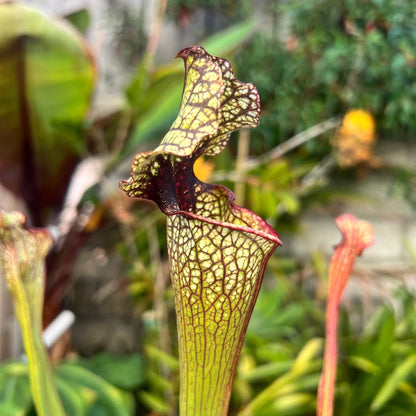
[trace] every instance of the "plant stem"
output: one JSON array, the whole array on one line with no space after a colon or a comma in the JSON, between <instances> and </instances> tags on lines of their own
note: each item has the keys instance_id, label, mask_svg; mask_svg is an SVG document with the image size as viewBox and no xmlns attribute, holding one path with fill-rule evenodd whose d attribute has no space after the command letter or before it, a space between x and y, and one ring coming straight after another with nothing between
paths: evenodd
<instances>
[{"instance_id":1,"label":"plant stem","mask_svg":"<svg viewBox=\"0 0 416 416\"><path fill-rule=\"evenodd\" d=\"M44 260L52 244L52 236L44 229L27 228L25 216L19 212L7 213L0 210L0 274L4 275L5 280L12 295L17 318L21 327L25 351L28 356L30 387L38 416L64 416L65 414L57 392L42 335L42 316L45 281L45 269Z\"/></svg>"},{"instance_id":2,"label":"plant stem","mask_svg":"<svg viewBox=\"0 0 416 416\"><path fill-rule=\"evenodd\" d=\"M156 10L154 18L153 18L147 43L144 59L145 59L145 69L148 75L152 69L153 65L154 58L159 41L160 33L166 9L167 5L167 0L158 0L156 6Z\"/></svg>"},{"instance_id":3,"label":"plant stem","mask_svg":"<svg viewBox=\"0 0 416 416\"><path fill-rule=\"evenodd\" d=\"M270 151L255 159L247 161L246 165L246 169L252 169L279 158L291 150L320 135L329 130L336 128L339 124L340 120L339 117L333 117L315 125L293 136Z\"/></svg>"},{"instance_id":4,"label":"plant stem","mask_svg":"<svg viewBox=\"0 0 416 416\"><path fill-rule=\"evenodd\" d=\"M246 159L242 167L233 171L219 171L212 175L213 180L218 180L243 181L245 173L250 170L266 164L281 157L290 151L312 139L317 137L326 132L337 127L340 122L340 117L333 117L315 125L297 134L277 146L270 151L256 158Z\"/></svg>"},{"instance_id":5,"label":"plant stem","mask_svg":"<svg viewBox=\"0 0 416 416\"><path fill-rule=\"evenodd\" d=\"M338 314L338 302L333 300L328 302L326 313L326 333L324 357L323 368L323 372L318 391L318 399L317 416L333 416L333 408L335 388L338 349L337 342Z\"/></svg>"},{"instance_id":6,"label":"plant stem","mask_svg":"<svg viewBox=\"0 0 416 416\"><path fill-rule=\"evenodd\" d=\"M237 175L240 179L235 183L235 200L237 204L243 206L245 197L245 171L246 173L245 165L247 158L249 154L250 138L250 134L248 129L243 129L239 131L238 149L237 153L236 170Z\"/></svg>"},{"instance_id":7,"label":"plant stem","mask_svg":"<svg viewBox=\"0 0 416 416\"><path fill-rule=\"evenodd\" d=\"M21 327L25 349L28 358L30 383L33 397L39 416L65 416L54 382L53 374L50 365L46 350L43 341L41 324L42 320L41 313L30 307L26 295L23 291L18 291L16 302L16 313Z\"/></svg>"}]
</instances>

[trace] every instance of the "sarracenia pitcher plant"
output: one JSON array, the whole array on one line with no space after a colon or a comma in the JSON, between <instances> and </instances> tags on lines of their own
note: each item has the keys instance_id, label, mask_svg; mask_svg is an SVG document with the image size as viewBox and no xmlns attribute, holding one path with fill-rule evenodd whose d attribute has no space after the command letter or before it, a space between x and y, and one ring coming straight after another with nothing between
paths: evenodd
<instances>
[{"instance_id":1,"label":"sarracenia pitcher plant","mask_svg":"<svg viewBox=\"0 0 416 416\"><path fill-rule=\"evenodd\" d=\"M27 227L26 218L21 212L8 213L0 210L0 275L3 275L13 298L17 318L21 327L25 351L28 358L31 390L38 416L64 416L64 411L57 392L51 368L42 336L42 314L45 280L45 258L52 244L52 237L46 229Z\"/></svg>"},{"instance_id":2,"label":"sarracenia pitcher plant","mask_svg":"<svg viewBox=\"0 0 416 416\"><path fill-rule=\"evenodd\" d=\"M317 416L332 416L334 411L334 403L338 348L337 338L338 318L338 310L342 294L350 276L356 257L361 255L363 251L375 242L375 238L373 229L370 223L366 221L358 219L351 214L344 214L336 217L336 224L341 232L343 237L341 243L336 246L329 265L329 271L328 298L326 310L326 329L324 359L322 372L318 390L317 407Z\"/></svg>"},{"instance_id":3,"label":"sarracenia pitcher plant","mask_svg":"<svg viewBox=\"0 0 416 416\"><path fill-rule=\"evenodd\" d=\"M245 84L236 79L230 63L224 59L212 56L201 47L189 47L177 53L185 62L185 81L179 115L160 144L154 151L138 154L133 161L130 180L120 182L120 188L132 197L154 201L167 216L167 235L172 283L174 288L179 340L180 378L180 415L226 415L228 407L233 378L246 329L257 297L267 261L274 250L281 242L272 228L255 214L234 204L232 192L222 186L203 183L194 176L193 167L195 160L202 155L215 155L224 148L232 130L258 126L260 111L259 96L253 84Z\"/></svg>"}]
</instances>

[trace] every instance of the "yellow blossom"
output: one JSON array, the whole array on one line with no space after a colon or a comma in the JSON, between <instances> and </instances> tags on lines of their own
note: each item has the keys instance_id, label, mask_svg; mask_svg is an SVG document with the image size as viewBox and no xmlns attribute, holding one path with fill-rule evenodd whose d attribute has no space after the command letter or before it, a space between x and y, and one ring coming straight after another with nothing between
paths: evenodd
<instances>
[{"instance_id":1,"label":"yellow blossom","mask_svg":"<svg viewBox=\"0 0 416 416\"><path fill-rule=\"evenodd\" d=\"M374 119L368 111L362 110L351 110L345 115L341 126L335 138L333 143L336 153L337 160L340 166L345 167L349 167L354 166L360 163L370 163L373 158L372 151L373 146L376 140L375 125Z\"/></svg>"},{"instance_id":2,"label":"yellow blossom","mask_svg":"<svg viewBox=\"0 0 416 416\"><path fill-rule=\"evenodd\" d=\"M204 157L200 157L195 161L194 166L194 171L195 175L200 181L205 182L208 180L214 168L214 163L206 161Z\"/></svg>"}]
</instances>

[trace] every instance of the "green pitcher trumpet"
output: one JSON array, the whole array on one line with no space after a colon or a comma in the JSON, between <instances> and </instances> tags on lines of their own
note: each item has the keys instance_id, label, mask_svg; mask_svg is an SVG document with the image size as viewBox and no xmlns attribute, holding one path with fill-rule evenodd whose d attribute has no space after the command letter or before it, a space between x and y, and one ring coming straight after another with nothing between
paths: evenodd
<instances>
[{"instance_id":1,"label":"green pitcher trumpet","mask_svg":"<svg viewBox=\"0 0 416 416\"><path fill-rule=\"evenodd\" d=\"M194 162L200 156L218 154L227 144L231 132L239 128L257 127L261 111L259 97L255 85L242 83L235 77L231 65L227 60L209 55L202 47L189 47L177 53L185 62L185 81L180 110L177 118L159 146L154 151L138 154L133 161L130 180L120 182L120 188L130 196L154 201L167 216L167 237L172 281L174 289L179 339L180 381L180 411L182 415L226 415L228 407L234 374L246 330L259 290L267 262L273 251L281 243L273 228L252 212L233 203L234 195L226 187L203 183L196 178L193 171Z\"/></svg>"}]
</instances>

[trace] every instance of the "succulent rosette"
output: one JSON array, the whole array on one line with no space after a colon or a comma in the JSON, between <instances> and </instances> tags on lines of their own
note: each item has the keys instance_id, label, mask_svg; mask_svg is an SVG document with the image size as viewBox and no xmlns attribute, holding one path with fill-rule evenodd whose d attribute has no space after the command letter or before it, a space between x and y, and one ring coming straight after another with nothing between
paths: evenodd
<instances>
[{"instance_id":1,"label":"succulent rosette","mask_svg":"<svg viewBox=\"0 0 416 416\"><path fill-rule=\"evenodd\" d=\"M234 194L223 186L204 183L196 178L193 171L194 162L200 156L218 154L226 145L233 130L254 127L259 124L260 108L259 98L255 85L242 83L235 77L231 65L227 60L209 55L202 47L189 47L177 53L185 62L185 82L179 114L159 146L153 151L138 154L133 161L130 180L120 182L120 188L132 197L154 201L167 216L168 248L178 324L181 375L180 400L181 414L198 415L219 415L227 412L233 377L246 330L258 293L268 258L281 242L273 229L254 213L233 203Z\"/></svg>"}]
</instances>

